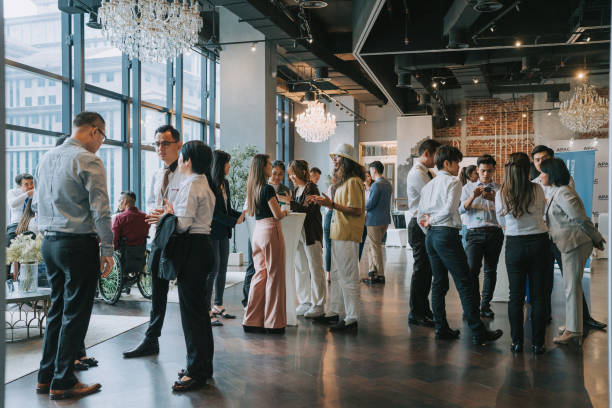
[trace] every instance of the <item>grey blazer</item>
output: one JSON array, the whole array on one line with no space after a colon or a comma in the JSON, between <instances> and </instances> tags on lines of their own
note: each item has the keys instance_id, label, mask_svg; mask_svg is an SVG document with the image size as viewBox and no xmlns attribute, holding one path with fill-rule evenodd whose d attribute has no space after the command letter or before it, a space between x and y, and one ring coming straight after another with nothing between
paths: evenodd
<instances>
[{"instance_id":1,"label":"grey blazer","mask_svg":"<svg viewBox=\"0 0 612 408\"><path fill-rule=\"evenodd\" d=\"M591 242L595 245L600 243L603 238L592 222L590 218L586 215L583 203L577 193L571 187L565 186L558 187L554 186L547 205L546 218L549 229L549 233L553 241L562 252L569 252L584 244Z\"/></svg>"}]
</instances>

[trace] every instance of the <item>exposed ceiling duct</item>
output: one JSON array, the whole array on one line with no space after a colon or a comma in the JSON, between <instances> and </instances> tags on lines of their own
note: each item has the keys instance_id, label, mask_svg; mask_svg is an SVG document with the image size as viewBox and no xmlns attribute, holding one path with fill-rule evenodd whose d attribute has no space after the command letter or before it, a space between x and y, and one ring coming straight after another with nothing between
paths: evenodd
<instances>
[{"instance_id":1,"label":"exposed ceiling duct","mask_svg":"<svg viewBox=\"0 0 612 408\"><path fill-rule=\"evenodd\" d=\"M490 12L494 12L499 10L503 8L503 4L497 0L477 0L476 4L473 7L475 11L483 13Z\"/></svg>"}]
</instances>

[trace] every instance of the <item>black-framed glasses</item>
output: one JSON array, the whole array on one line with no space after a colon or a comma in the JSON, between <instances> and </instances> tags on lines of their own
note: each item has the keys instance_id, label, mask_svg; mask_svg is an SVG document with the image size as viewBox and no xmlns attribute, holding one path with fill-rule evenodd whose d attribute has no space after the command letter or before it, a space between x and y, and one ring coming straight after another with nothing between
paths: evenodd
<instances>
[{"instance_id":1,"label":"black-framed glasses","mask_svg":"<svg viewBox=\"0 0 612 408\"><path fill-rule=\"evenodd\" d=\"M177 141L160 141L162 142L157 141L153 143L153 146L157 149L161 148L162 147L166 148L170 146L170 145L179 142Z\"/></svg>"},{"instance_id":2,"label":"black-framed glasses","mask_svg":"<svg viewBox=\"0 0 612 408\"><path fill-rule=\"evenodd\" d=\"M107 136L106 135L100 128L96 127L95 129L102 134L103 138L103 141L106 141L107 140Z\"/></svg>"}]
</instances>

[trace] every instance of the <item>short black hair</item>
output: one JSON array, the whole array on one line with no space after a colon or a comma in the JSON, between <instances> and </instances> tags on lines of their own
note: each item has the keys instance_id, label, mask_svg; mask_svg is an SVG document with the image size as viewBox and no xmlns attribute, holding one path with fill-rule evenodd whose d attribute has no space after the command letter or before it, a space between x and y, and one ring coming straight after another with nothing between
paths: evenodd
<instances>
[{"instance_id":1,"label":"short black hair","mask_svg":"<svg viewBox=\"0 0 612 408\"><path fill-rule=\"evenodd\" d=\"M170 132L172 137L174 141L179 141L180 139L180 134L177 129L176 129L171 125L162 125L155 130L155 135L159 133L164 133L168 131Z\"/></svg>"},{"instance_id":2,"label":"short black hair","mask_svg":"<svg viewBox=\"0 0 612 408\"><path fill-rule=\"evenodd\" d=\"M422 142L418 149L418 155L421 156L427 151L433 155L436 151L441 145L441 143L433 139L429 139L423 142Z\"/></svg>"},{"instance_id":3,"label":"short black hair","mask_svg":"<svg viewBox=\"0 0 612 408\"><path fill-rule=\"evenodd\" d=\"M275 160L272 164L272 168L277 167L281 168L284 173L286 168L284 162L280 160Z\"/></svg>"},{"instance_id":4,"label":"short black hair","mask_svg":"<svg viewBox=\"0 0 612 408\"><path fill-rule=\"evenodd\" d=\"M14 180L17 185L21 185L24 179L25 180L33 180L33 176L31 174L27 173L22 173L15 176Z\"/></svg>"},{"instance_id":5,"label":"short black hair","mask_svg":"<svg viewBox=\"0 0 612 408\"><path fill-rule=\"evenodd\" d=\"M203 142L198 140L193 140L182 145L181 153L183 161L191 160L192 169L195 174L205 174L209 177L212 163L213 155L211 148Z\"/></svg>"},{"instance_id":6,"label":"short black hair","mask_svg":"<svg viewBox=\"0 0 612 408\"><path fill-rule=\"evenodd\" d=\"M496 165L496 161L492 155L486 154L481 156L477 159L477 167L478 167L482 164L486 164L491 165L495 167Z\"/></svg>"},{"instance_id":7,"label":"short black hair","mask_svg":"<svg viewBox=\"0 0 612 408\"><path fill-rule=\"evenodd\" d=\"M439 147L435 155L435 161L436 167L441 171L444 167L444 162L448 160L450 162L461 162L463 158L462 152L457 148L453 146L449 145L444 145Z\"/></svg>"},{"instance_id":8,"label":"short black hair","mask_svg":"<svg viewBox=\"0 0 612 408\"><path fill-rule=\"evenodd\" d=\"M571 176L568 169L565 163L562 159L558 158L551 158L543 161L540 166L542 173L547 173L549 180L549 184L552 184L556 186L560 186L569 185Z\"/></svg>"},{"instance_id":9,"label":"short black hair","mask_svg":"<svg viewBox=\"0 0 612 408\"><path fill-rule=\"evenodd\" d=\"M554 151L550 148L547 146L543 145L539 145L534 147L531 153L531 157L533 158L537 153L546 152L549 156L554 157Z\"/></svg>"},{"instance_id":10,"label":"short black hair","mask_svg":"<svg viewBox=\"0 0 612 408\"><path fill-rule=\"evenodd\" d=\"M136 203L136 195L134 192L130 191L124 191L126 192L121 192L121 196L125 196L125 197L129 198L132 203L132 204Z\"/></svg>"},{"instance_id":11,"label":"short black hair","mask_svg":"<svg viewBox=\"0 0 612 408\"><path fill-rule=\"evenodd\" d=\"M62 135L62 136L57 137L55 145L56 147L62 145L65 141L66 139L70 137L70 135Z\"/></svg>"},{"instance_id":12,"label":"short black hair","mask_svg":"<svg viewBox=\"0 0 612 408\"><path fill-rule=\"evenodd\" d=\"M103 117L97 112L83 111L76 115L73 121L73 127L80 127L84 125L89 125L95 127L97 126L96 122L101 122L105 124Z\"/></svg>"},{"instance_id":13,"label":"short black hair","mask_svg":"<svg viewBox=\"0 0 612 408\"><path fill-rule=\"evenodd\" d=\"M384 172L384 165L379 161L375 161L369 164L369 168L374 168L378 173L382 175Z\"/></svg>"},{"instance_id":14,"label":"short black hair","mask_svg":"<svg viewBox=\"0 0 612 408\"><path fill-rule=\"evenodd\" d=\"M321 170L317 167L312 167L310 170L311 174L312 172L317 173L320 175L322 174Z\"/></svg>"}]
</instances>

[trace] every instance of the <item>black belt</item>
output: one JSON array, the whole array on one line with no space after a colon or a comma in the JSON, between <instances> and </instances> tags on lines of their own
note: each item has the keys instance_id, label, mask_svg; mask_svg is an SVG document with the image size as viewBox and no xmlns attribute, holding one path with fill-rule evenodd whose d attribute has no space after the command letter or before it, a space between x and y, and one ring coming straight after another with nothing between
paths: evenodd
<instances>
[{"instance_id":1,"label":"black belt","mask_svg":"<svg viewBox=\"0 0 612 408\"><path fill-rule=\"evenodd\" d=\"M472 228L468 229L468 233L470 231L483 231L481 232L493 231L495 232L502 229L500 227L492 226L485 226L487 227L482 227Z\"/></svg>"},{"instance_id":2,"label":"black belt","mask_svg":"<svg viewBox=\"0 0 612 408\"><path fill-rule=\"evenodd\" d=\"M44 237L67 238L92 238L97 239L97 234L91 233L84 234L70 233L63 232L57 231L46 231L43 233Z\"/></svg>"}]
</instances>

